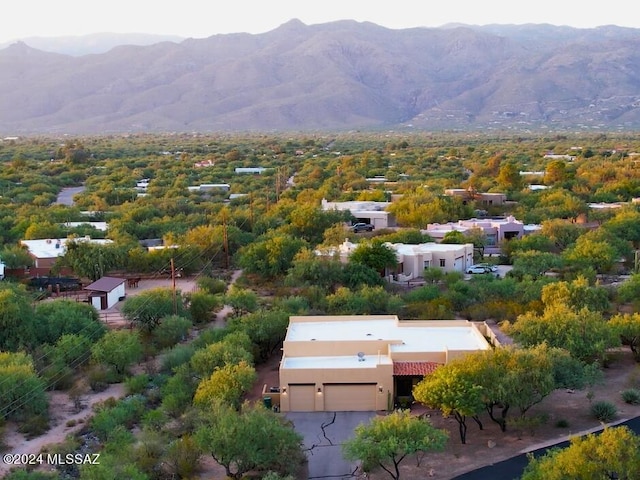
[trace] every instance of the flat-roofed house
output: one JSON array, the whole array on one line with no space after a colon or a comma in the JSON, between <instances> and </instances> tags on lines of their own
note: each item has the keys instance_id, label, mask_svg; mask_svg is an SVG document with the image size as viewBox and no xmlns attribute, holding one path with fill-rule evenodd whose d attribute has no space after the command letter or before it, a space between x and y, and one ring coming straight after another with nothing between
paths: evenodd
<instances>
[{"instance_id":1,"label":"flat-roofed house","mask_svg":"<svg viewBox=\"0 0 640 480\"><path fill-rule=\"evenodd\" d=\"M27 240L21 240L20 245L26 247L30 256L34 262L34 267L31 268L30 273L33 276L45 276L50 274L51 270L58 258L65 255L68 242L72 241L79 242L88 242L103 245L113 243L113 241L108 239L92 239L89 237L79 237L77 238L45 239Z\"/></svg>"},{"instance_id":2,"label":"flat-roofed house","mask_svg":"<svg viewBox=\"0 0 640 480\"><path fill-rule=\"evenodd\" d=\"M324 211L334 210L345 211L349 211L354 217L356 222L368 223L372 225L377 229L392 227L396 226L395 217L389 212L385 210L392 202L362 201L330 202L322 198L321 206Z\"/></svg>"},{"instance_id":3,"label":"flat-roofed house","mask_svg":"<svg viewBox=\"0 0 640 480\"><path fill-rule=\"evenodd\" d=\"M279 388L277 398L281 411L363 411L386 410L392 407L398 397L410 397L415 384L438 367L469 353L492 348L485 337L487 326L462 320L400 321L396 315L372 315L368 316L291 316L283 347L283 354L279 372Z\"/></svg>"},{"instance_id":4,"label":"flat-roofed house","mask_svg":"<svg viewBox=\"0 0 640 480\"><path fill-rule=\"evenodd\" d=\"M441 241L447 233L454 231L465 233L475 229L479 229L484 233L487 246L499 246L505 241L515 238L522 238L525 232L525 227L523 223L517 220L512 216L508 216L505 218L483 219L474 218L443 224L428 224L426 229L421 232L427 234L437 241Z\"/></svg>"},{"instance_id":5,"label":"flat-roofed house","mask_svg":"<svg viewBox=\"0 0 640 480\"><path fill-rule=\"evenodd\" d=\"M463 272L473 264L474 247L472 243L464 244L441 244L433 242L428 242L421 244L386 243L384 245L393 250L396 254L398 264L395 269L389 269L389 273L401 274L413 278L422 277L425 268L435 267L447 272L455 271ZM318 255L337 256L343 263L347 262L350 255L359 245L346 240L338 247L317 251Z\"/></svg>"}]
</instances>

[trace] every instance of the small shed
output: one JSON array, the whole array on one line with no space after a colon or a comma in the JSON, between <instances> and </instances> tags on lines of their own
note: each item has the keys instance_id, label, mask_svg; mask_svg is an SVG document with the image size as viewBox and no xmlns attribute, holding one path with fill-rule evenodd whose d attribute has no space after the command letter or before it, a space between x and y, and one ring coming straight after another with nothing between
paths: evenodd
<instances>
[{"instance_id":1,"label":"small shed","mask_svg":"<svg viewBox=\"0 0 640 480\"><path fill-rule=\"evenodd\" d=\"M111 308L119 301L125 299L125 283L126 279L114 277L109 277L105 276L90 284L85 287L85 290L89 291L89 301L97 310L103 310Z\"/></svg>"}]
</instances>

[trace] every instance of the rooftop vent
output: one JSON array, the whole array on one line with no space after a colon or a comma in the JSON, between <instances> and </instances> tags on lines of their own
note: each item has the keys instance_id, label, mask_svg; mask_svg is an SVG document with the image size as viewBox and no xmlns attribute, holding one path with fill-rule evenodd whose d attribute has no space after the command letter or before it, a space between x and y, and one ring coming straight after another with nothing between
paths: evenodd
<instances>
[{"instance_id":1,"label":"rooftop vent","mask_svg":"<svg viewBox=\"0 0 640 480\"><path fill-rule=\"evenodd\" d=\"M361 362L365 361L365 353L363 352L359 352L357 353L358 361Z\"/></svg>"}]
</instances>

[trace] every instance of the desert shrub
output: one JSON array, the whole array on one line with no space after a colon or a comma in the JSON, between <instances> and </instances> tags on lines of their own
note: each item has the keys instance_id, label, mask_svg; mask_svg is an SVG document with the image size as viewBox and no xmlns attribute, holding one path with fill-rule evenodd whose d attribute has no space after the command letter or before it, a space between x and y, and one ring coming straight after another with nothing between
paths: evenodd
<instances>
[{"instance_id":1,"label":"desert shrub","mask_svg":"<svg viewBox=\"0 0 640 480\"><path fill-rule=\"evenodd\" d=\"M29 471L25 469L17 469L12 471L2 478L6 480L54 480L60 477L57 474L41 472L33 471Z\"/></svg>"},{"instance_id":2,"label":"desert shrub","mask_svg":"<svg viewBox=\"0 0 640 480\"><path fill-rule=\"evenodd\" d=\"M150 378L148 374L141 374L131 377L127 378L124 383L125 389L125 393L128 395L140 394L143 393L149 384Z\"/></svg>"},{"instance_id":3,"label":"desert shrub","mask_svg":"<svg viewBox=\"0 0 640 480\"><path fill-rule=\"evenodd\" d=\"M102 404L94 416L91 421L91 426L95 434L100 438L104 440L109 438L110 433L119 426L130 428L140 419L145 409L145 398L139 395L123 398L112 406L108 403Z\"/></svg>"},{"instance_id":4,"label":"desert shrub","mask_svg":"<svg viewBox=\"0 0 640 480\"><path fill-rule=\"evenodd\" d=\"M176 345L167 352L162 358L161 371L167 373L171 372L176 368L181 365L189 362L196 350L193 345Z\"/></svg>"},{"instance_id":5,"label":"desert shrub","mask_svg":"<svg viewBox=\"0 0 640 480\"><path fill-rule=\"evenodd\" d=\"M192 478L199 468L200 460L202 452L190 435L185 435L180 438L173 441L168 446L166 454L166 461L171 466L173 471L177 474L179 478Z\"/></svg>"},{"instance_id":6,"label":"desert shrub","mask_svg":"<svg viewBox=\"0 0 640 480\"><path fill-rule=\"evenodd\" d=\"M593 404L590 409L591 415L601 422L610 422L615 418L617 414L617 410L616 406L612 403L607 401L600 401Z\"/></svg>"},{"instance_id":7,"label":"desert shrub","mask_svg":"<svg viewBox=\"0 0 640 480\"><path fill-rule=\"evenodd\" d=\"M39 436L43 434L49 430L49 419L48 415L44 414L37 415L32 415L20 421L18 429L19 432L25 435L26 438L29 439Z\"/></svg>"},{"instance_id":8,"label":"desert shrub","mask_svg":"<svg viewBox=\"0 0 640 480\"><path fill-rule=\"evenodd\" d=\"M176 344L185 338L192 324L189 320L183 317L173 315L164 318L156 328L152 331L152 341L158 348L162 349L174 346Z\"/></svg>"},{"instance_id":9,"label":"desert shrub","mask_svg":"<svg viewBox=\"0 0 640 480\"><path fill-rule=\"evenodd\" d=\"M159 430L168 422L168 418L165 412L156 408L155 410L150 410L145 413L142 418L142 425L147 428L153 430Z\"/></svg>"},{"instance_id":10,"label":"desert shrub","mask_svg":"<svg viewBox=\"0 0 640 480\"><path fill-rule=\"evenodd\" d=\"M101 365L96 365L89 371L88 376L88 380L89 386L93 392L101 392L107 389L109 385L110 381L110 374L109 370L105 367Z\"/></svg>"},{"instance_id":11,"label":"desert shrub","mask_svg":"<svg viewBox=\"0 0 640 480\"><path fill-rule=\"evenodd\" d=\"M196 283L200 290L213 295L226 293L227 285L224 280L210 277L202 276L197 279Z\"/></svg>"},{"instance_id":12,"label":"desert shrub","mask_svg":"<svg viewBox=\"0 0 640 480\"><path fill-rule=\"evenodd\" d=\"M569 427L569 423L568 420L564 419L560 419L556 421L555 426L558 428L567 428Z\"/></svg>"},{"instance_id":13,"label":"desert shrub","mask_svg":"<svg viewBox=\"0 0 640 480\"><path fill-rule=\"evenodd\" d=\"M200 325L212 321L214 318L214 313L221 305L220 297L204 291L200 292L195 292L189 296L189 312L194 323Z\"/></svg>"},{"instance_id":14,"label":"desert shrub","mask_svg":"<svg viewBox=\"0 0 640 480\"><path fill-rule=\"evenodd\" d=\"M623 401L628 404L636 405L640 404L640 389L631 388L631 389L624 390L621 394Z\"/></svg>"}]
</instances>

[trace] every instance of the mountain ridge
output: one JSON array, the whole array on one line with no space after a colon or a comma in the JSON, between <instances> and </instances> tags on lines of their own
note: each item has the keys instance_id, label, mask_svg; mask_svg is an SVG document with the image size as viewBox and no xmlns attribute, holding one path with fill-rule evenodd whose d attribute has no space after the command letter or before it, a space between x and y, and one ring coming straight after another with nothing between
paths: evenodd
<instances>
[{"instance_id":1,"label":"mountain ridge","mask_svg":"<svg viewBox=\"0 0 640 480\"><path fill-rule=\"evenodd\" d=\"M265 34L220 34L201 39L161 42L143 46L119 45L103 53L75 57L42 51L18 42L0 51L0 132L7 134L63 133L78 134L184 131L285 131L405 128L436 130L637 129L640 122L640 30L609 26L587 29L541 25L453 26L394 30L371 23L346 20L308 26L296 18Z\"/></svg>"}]
</instances>

